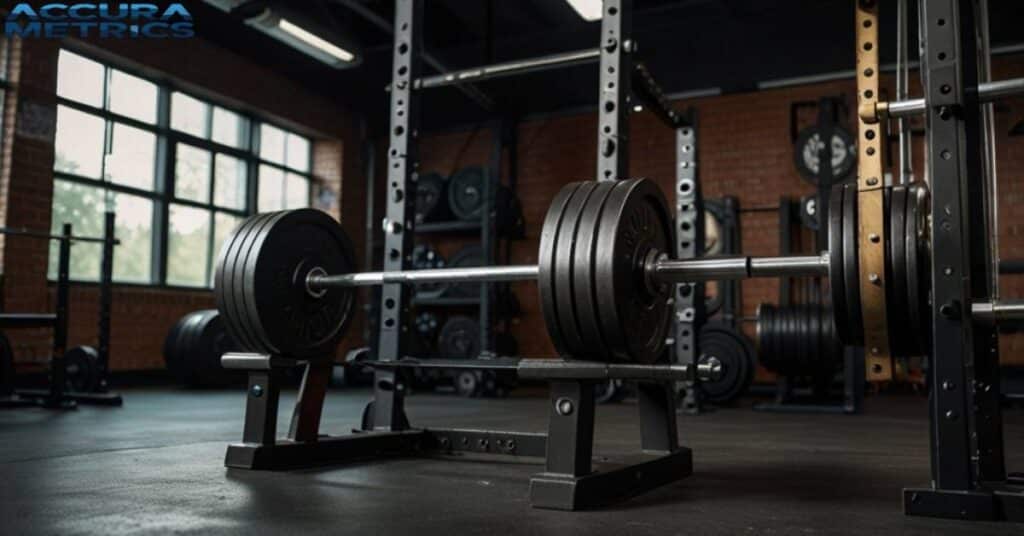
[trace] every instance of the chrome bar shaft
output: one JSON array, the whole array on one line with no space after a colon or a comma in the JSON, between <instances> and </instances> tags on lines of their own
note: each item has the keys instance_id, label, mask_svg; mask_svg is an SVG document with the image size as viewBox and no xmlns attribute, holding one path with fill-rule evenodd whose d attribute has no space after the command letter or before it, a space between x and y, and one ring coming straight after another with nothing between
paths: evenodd
<instances>
[{"instance_id":1,"label":"chrome bar shaft","mask_svg":"<svg viewBox=\"0 0 1024 536\"><path fill-rule=\"evenodd\" d=\"M731 257L684 260L665 260L657 262L653 269L653 276L663 282L673 283L699 281L754 278L759 277L803 276L828 275L829 262L826 254L814 256L760 257Z\"/></svg>"},{"instance_id":2,"label":"chrome bar shaft","mask_svg":"<svg viewBox=\"0 0 1024 536\"><path fill-rule=\"evenodd\" d=\"M981 103L991 102L999 98L1024 94L1024 77L1006 80L981 83L978 87L978 98ZM924 114L928 106L924 98L892 101L887 104L887 112L890 117L898 118Z\"/></svg>"},{"instance_id":3,"label":"chrome bar shaft","mask_svg":"<svg viewBox=\"0 0 1024 536\"><path fill-rule=\"evenodd\" d=\"M657 261L649 268L650 276L661 282L671 283L763 277L828 275L828 257L824 254L819 256L772 257L732 257ZM370 272L330 275L319 272L311 273L307 279L307 288L313 293L332 287L354 287L390 284L407 284L449 282L466 283L522 281L537 280L540 268L535 265L513 265L509 266L430 269L421 270Z\"/></svg>"}]
</instances>

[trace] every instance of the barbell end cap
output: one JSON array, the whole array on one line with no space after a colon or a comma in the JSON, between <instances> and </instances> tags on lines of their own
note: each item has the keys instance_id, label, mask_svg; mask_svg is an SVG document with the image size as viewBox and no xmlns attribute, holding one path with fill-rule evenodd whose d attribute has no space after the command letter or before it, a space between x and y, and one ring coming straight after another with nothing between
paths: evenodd
<instances>
[{"instance_id":1,"label":"barbell end cap","mask_svg":"<svg viewBox=\"0 0 1024 536\"><path fill-rule=\"evenodd\" d=\"M873 102L869 101L859 105L858 112L860 119L869 124L874 124L888 116L888 102Z\"/></svg>"}]
</instances>

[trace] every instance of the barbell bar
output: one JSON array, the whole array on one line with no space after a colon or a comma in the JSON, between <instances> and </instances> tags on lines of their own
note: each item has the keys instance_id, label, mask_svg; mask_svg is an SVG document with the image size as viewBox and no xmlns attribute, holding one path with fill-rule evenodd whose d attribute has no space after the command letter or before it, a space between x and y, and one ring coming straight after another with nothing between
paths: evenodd
<instances>
[{"instance_id":1,"label":"barbell bar","mask_svg":"<svg viewBox=\"0 0 1024 536\"><path fill-rule=\"evenodd\" d=\"M223 243L214 280L215 298L230 333L246 351L299 359L329 358L345 332L354 308L357 286L438 282L537 281L542 311L550 337L560 355L575 360L649 364L662 360L676 296L684 297L697 281L789 276L825 276L843 299L833 308L837 327L849 344L856 344L858 329L850 319L859 319L859 268L856 240L846 240L845 234L856 233L856 222L845 221L847 210L831 213L829 251L819 255L784 257L722 257L676 260L667 257L676 239L668 205L660 189L650 180L588 181L568 184L554 197L543 224L537 265L358 272L352 244L338 222L323 212L311 209L259 214L244 221ZM892 316L912 328L920 327L927 304L918 290L928 288L926 263L904 259L891 269L908 271L905 288L893 302L905 306ZM402 311L396 299L382 303L381 330L400 330ZM915 253L917 259L927 259L927 247L903 247L893 258ZM924 213L923 204L907 204L907 219L915 221ZM840 187L833 190L834 199L846 204L857 202ZM898 243L927 244L920 236L908 232ZM906 225L892 225L893 229L911 229Z\"/></svg>"},{"instance_id":2,"label":"barbell bar","mask_svg":"<svg viewBox=\"0 0 1024 536\"><path fill-rule=\"evenodd\" d=\"M871 106L861 107L860 114L865 121L874 122L885 117L900 118L924 114L927 109L927 101L923 98L910 99L885 102L881 101ZM992 102L1001 98L1024 94L1024 77L998 81L979 83L977 95L979 102L985 103Z\"/></svg>"},{"instance_id":3,"label":"barbell bar","mask_svg":"<svg viewBox=\"0 0 1024 536\"><path fill-rule=\"evenodd\" d=\"M821 255L776 257L754 257L746 256L682 260L658 259L643 268L645 275L662 284L670 284L714 280L768 277L828 276L828 252ZM395 271L361 272L342 274L328 274L321 270L312 270L307 277L306 284L309 293L316 295L327 289L372 286L390 284L514 282L538 280L540 269L539 265L513 265L511 266L451 268Z\"/></svg>"}]
</instances>

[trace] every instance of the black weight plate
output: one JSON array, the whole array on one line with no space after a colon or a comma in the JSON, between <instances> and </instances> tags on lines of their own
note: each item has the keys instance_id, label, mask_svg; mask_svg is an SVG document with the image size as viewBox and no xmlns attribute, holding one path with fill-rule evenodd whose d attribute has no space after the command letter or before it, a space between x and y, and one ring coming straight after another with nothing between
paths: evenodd
<instances>
[{"instance_id":1,"label":"black weight plate","mask_svg":"<svg viewBox=\"0 0 1024 536\"><path fill-rule=\"evenodd\" d=\"M580 222L586 203L598 186L597 181L588 181L581 185L566 207L557 241L555 263L555 297L559 305L558 312L559 326L567 347L567 358L593 360L592 356L587 355L590 346L584 342L576 315L575 296L573 292L573 280L575 276L573 268L575 248L579 245L576 240Z\"/></svg>"},{"instance_id":2,"label":"black weight plate","mask_svg":"<svg viewBox=\"0 0 1024 536\"><path fill-rule=\"evenodd\" d=\"M99 385L98 354L95 348L87 346L76 346L66 351L63 357L65 373L65 384L68 391L76 393L88 393L95 392Z\"/></svg>"},{"instance_id":3,"label":"black weight plate","mask_svg":"<svg viewBox=\"0 0 1024 536\"><path fill-rule=\"evenodd\" d=\"M188 356L189 344L197 325L201 321L203 311L196 311L183 316L169 334L164 344L170 348L165 354L165 359L168 369L179 384L190 384L194 382L194 371L189 368Z\"/></svg>"},{"instance_id":4,"label":"black weight plate","mask_svg":"<svg viewBox=\"0 0 1024 536\"><path fill-rule=\"evenodd\" d=\"M619 180L609 196L602 212L595 258L595 285L598 290L598 308L602 322L602 329L611 354L619 359L643 363L652 363L664 356L665 339L669 329L672 308L669 304L670 285L651 285L646 281L643 264L647 255L666 253L672 250L672 222L664 195L654 182L644 179Z\"/></svg>"},{"instance_id":5,"label":"black weight plate","mask_svg":"<svg viewBox=\"0 0 1024 536\"><path fill-rule=\"evenodd\" d=\"M905 186L897 185L889 189L888 202L889 225L887 227L887 240L889 273L886 288L886 309L888 330L892 352L895 356L908 356L908 325L906 264L906 240L907 190Z\"/></svg>"},{"instance_id":6,"label":"black weight plate","mask_svg":"<svg viewBox=\"0 0 1024 536\"><path fill-rule=\"evenodd\" d=\"M446 214L448 205L446 187L446 179L438 173L420 173L415 184L415 222L420 223L444 219Z\"/></svg>"},{"instance_id":7,"label":"black weight plate","mask_svg":"<svg viewBox=\"0 0 1024 536\"><path fill-rule=\"evenodd\" d=\"M755 367L754 352L749 341L733 327L719 322L712 322L704 325L701 329L699 337L699 344L702 362L712 356L718 358L723 367L723 377L716 381L702 381L698 384L706 400L718 404L728 404L733 402L747 391L753 379Z\"/></svg>"},{"instance_id":8,"label":"black weight plate","mask_svg":"<svg viewBox=\"0 0 1024 536\"><path fill-rule=\"evenodd\" d=\"M828 240L829 250L829 281L831 298L835 317L835 323L843 340L852 340L847 313L844 269L843 240L843 199L845 195L845 185L839 184L831 188L830 196Z\"/></svg>"},{"instance_id":9,"label":"black weight plate","mask_svg":"<svg viewBox=\"0 0 1024 536\"><path fill-rule=\"evenodd\" d=\"M484 205L484 182L490 180L488 171L484 167L474 166L461 169L450 177L447 192L448 202L451 213L459 220L479 220L481 216L481 209ZM497 182L493 181L490 188L492 198L496 195L498 186Z\"/></svg>"},{"instance_id":10,"label":"black weight plate","mask_svg":"<svg viewBox=\"0 0 1024 536\"><path fill-rule=\"evenodd\" d=\"M799 215L801 223L807 228L816 231L819 229L820 222L818 216L819 212L817 209L817 195L809 195L801 198L800 205L800 213Z\"/></svg>"},{"instance_id":11,"label":"black weight plate","mask_svg":"<svg viewBox=\"0 0 1024 536\"><path fill-rule=\"evenodd\" d=\"M223 281L226 288L226 298L230 315L222 312L226 318L230 318L234 321L228 326L235 326L239 332L232 332L237 340L242 340L247 350L260 351L261 343L249 321L242 284L244 280L245 263L253 242L260 234L266 226L278 213L274 212L256 215L246 222L238 229L239 237L233 246L233 253L229 253L231 258L224 268Z\"/></svg>"},{"instance_id":12,"label":"black weight plate","mask_svg":"<svg viewBox=\"0 0 1024 536\"><path fill-rule=\"evenodd\" d=\"M847 310L848 334L850 338L847 343L853 345L863 345L863 322L860 298L859 265L859 222L856 185L846 184L842 210L843 220L843 271L846 296L845 302Z\"/></svg>"},{"instance_id":13,"label":"black weight plate","mask_svg":"<svg viewBox=\"0 0 1024 536\"><path fill-rule=\"evenodd\" d=\"M330 288L317 297L306 291L306 276L318 267L328 274L352 273L356 266L351 244L338 222L324 212L312 208L275 213L242 249L247 251L243 269L234 273L236 288L247 313L244 317L255 336L256 351L295 358L331 358L351 318L355 297L352 289Z\"/></svg>"},{"instance_id":14,"label":"black weight plate","mask_svg":"<svg viewBox=\"0 0 1024 536\"><path fill-rule=\"evenodd\" d=\"M594 262L597 238L599 233L598 225L603 207L615 183L608 181L597 183L583 208L578 225L573 253L571 280L572 302L578 331L586 348L586 354L578 357L585 359L601 361L608 360L607 346L603 338L600 316L597 306L597 294L599 290L594 277Z\"/></svg>"},{"instance_id":15,"label":"black weight plate","mask_svg":"<svg viewBox=\"0 0 1024 536\"><path fill-rule=\"evenodd\" d=\"M433 338L437 331L440 325L439 317L435 313L428 311L422 311L416 317L415 324L417 333L424 337Z\"/></svg>"},{"instance_id":16,"label":"black weight plate","mask_svg":"<svg viewBox=\"0 0 1024 536\"><path fill-rule=\"evenodd\" d=\"M555 291L557 285L555 264L558 241L558 232L565 214L566 207L582 183L576 182L564 186L553 199L544 220L541 232L538 257L538 287L540 302L549 336L557 352L564 356L567 352L567 347L559 325L558 304Z\"/></svg>"},{"instance_id":17,"label":"black weight plate","mask_svg":"<svg viewBox=\"0 0 1024 536\"><path fill-rule=\"evenodd\" d=\"M177 378L180 373L178 369L180 364L177 358L177 353L178 349L177 340L184 323L186 322L187 316L181 318L174 324L165 337L163 348L163 354L165 365L170 373Z\"/></svg>"},{"instance_id":18,"label":"black weight plate","mask_svg":"<svg viewBox=\"0 0 1024 536\"><path fill-rule=\"evenodd\" d=\"M930 351L932 329L929 299L931 288L930 242L927 233L927 227L930 197L926 186L915 184L910 186L908 193L908 205L905 238L907 257L907 297L908 321L911 331L915 336L915 349L917 354L926 354Z\"/></svg>"},{"instance_id":19,"label":"black weight plate","mask_svg":"<svg viewBox=\"0 0 1024 536\"><path fill-rule=\"evenodd\" d=\"M822 132L818 127L814 126L804 129L800 132L794 145L794 162L801 175L812 184L818 184L820 173L820 152L823 148ZM851 172L856 161L856 148L852 135L845 129L838 125L833 125L830 140L832 151L832 179L833 183L841 181Z\"/></svg>"},{"instance_id":20,"label":"black weight plate","mask_svg":"<svg viewBox=\"0 0 1024 536\"><path fill-rule=\"evenodd\" d=\"M481 371L471 370L459 370L455 376L454 383L455 388L458 395L464 397L476 397L481 395L483 390L483 380Z\"/></svg>"},{"instance_id":21,"label":"black weight plate","mask_svg":"<svg viewBox=\"0 0 1024 536\"><path fill-rule=\"evenodd\" d=\"M240 321L262 352L270 352L271 343L261 327L261 322L255 309L255 293L249 293L246 288L261 256L265 259L269 256L269 251L262 249L269 232L274 226L287 212L279 211L272 214L250 233L249 237L242 243L241 252L245 256L238 270L233 273L233 281L234 297L241 305L241 312Z\"/></svg>"},{"instance_id":22,"label":"black weight plate","mask_svg":"<svg viewBox=\"0 0 1024 536\"><path fill-rule=\"evenodd\" d=\"M775 332L774 321L775 314L775 309L773 305L766 303L762 303L758 305L756 312L756 337L758 354L761 362L765 367L774 370L775 366L774 359L777 354L773 346L774 343L772 339Z\"/></svg>"},{"instance_id":23,"label":"black weight plate","mask_svg":"<svg viewBox=\"0 0 1024 536\"><path fill-rule=\"evenodd\" d=\"M449 318L442 327L438 339L438 345L442 358L457 359L472 359L478 357L481 351L480 340L480 325L475 319L469 317L456 315Z\"/></svg>"},{"instance_id":24,"label":"black weight plate","mask_svg":"<svg viewBox=\"0 0 1024 536\"><path fill-rule=\"evenodd\" d=\"M244 330L239 320L240 313L238 309L239 305L234 298L233 273L240 259L239 251L241 244L247 237L251 228L266 218L268 214L258 214L248 218L236 227L225 241L218 256L214 280L214 293L216 305L224 316L229 329L246 350L256 347Z\"/></svg>"},{"instance_id":25,"label":"black weight plate","mask_svg":"<svg viewBox=\"0 0 1024 536\"><path fill-rule=\"evenodd\" d=\"M461 248L451 255L447 262L447 266L453 268L463 268L484 266L486 263L486 256L480 244L470 244ZM474 298L479 296L481 284L477 283L457 283L448 285L445 295L450 297L467 298Z\"/></svg>"},{"instance_id":26,"label":"black weight plate","mask_svg":"<svg viewBox=\"0 0 1024 536\"><path fill-rule=\"evenodd\" d=\"M435 269L446 267L446 261L438 252L428 245L421 244L414 247L412 254L411 264L414 270ZM416 285L415 289L417 298L439 298L448 290L449 285L445 283L424 283Z\"/></svg>"},{"instance_id":27,"label":"black weight plate","mask_svg":"<svg viewBox=\"0 0 1024 536\"><path fill-rule=\"evenodd\" d=\"M195 372L195 384L205 386L215 386L225 384L230 377L228 371L221 366L221 356L226 352L239 350L236 343L228 336L222 317L217 310L210 310L203 313L195 329L187 358L192 362L191 367Z\"/></svg>"}]
</instances>

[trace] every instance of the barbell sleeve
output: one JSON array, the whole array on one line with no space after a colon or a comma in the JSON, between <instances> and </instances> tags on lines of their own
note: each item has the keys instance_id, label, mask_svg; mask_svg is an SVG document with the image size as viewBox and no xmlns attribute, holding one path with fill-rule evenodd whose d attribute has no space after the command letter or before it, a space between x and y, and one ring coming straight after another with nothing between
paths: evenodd
<instances>
[{"instance_id":1,"label":"barbell sleeve","mask_svg":"<svg viewBox=\"0 0 1024 536\"><path fill-rule=\"evenodd\" d=\"M658 260L649 269L649 276L661 283L676 283L728 279L741 279L757 277L801 276L828 275L828 261L826 255L816 256L769 257L731 257L679 260ZM397 271L367 272L329 275L319 271L310 272L305 283L312 293L335 287L355 287L393 284L441 283L446 282L467 283L526 281L538 279L539 267L535 265L513 265L511 266L453 268Z\"/></svg>"}]
</instances>

